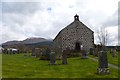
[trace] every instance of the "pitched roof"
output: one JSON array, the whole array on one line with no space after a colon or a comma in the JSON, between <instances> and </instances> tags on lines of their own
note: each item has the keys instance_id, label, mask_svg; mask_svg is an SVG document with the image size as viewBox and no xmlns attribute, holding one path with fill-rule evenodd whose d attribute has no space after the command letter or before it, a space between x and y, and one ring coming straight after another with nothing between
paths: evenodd
<instances>
[{"instance_id":1,"label":"pitched roof","mask_svg":"<svg viewBox=\"0 0 120 80\"><path fill-rule=\"evenodd\" d=\"M59 35L60 35L63 30L67 28L71 25L75 23L76 21L78 24L78 25L82 24L83 25L89 30L93 32L94 34L94 32L83 23L80 21L79 20L79 16L76 14L74 17L74 21L64 28L60 31L54 39L53 42L58 36Z\"/></svg>"}]
</instances>

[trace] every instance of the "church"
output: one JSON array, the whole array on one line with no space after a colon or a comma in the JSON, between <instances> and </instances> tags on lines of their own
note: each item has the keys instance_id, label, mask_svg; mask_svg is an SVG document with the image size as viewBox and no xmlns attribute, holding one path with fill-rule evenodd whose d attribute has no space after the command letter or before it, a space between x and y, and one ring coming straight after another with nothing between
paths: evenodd
<instances>
[{"instance_id":1,"label":"church","mask_svg":"<svg viewBox=\"0 0 120 80\"><path fill-rule=\"evenodd\" d=\"M74 21L70 24L61 30L54 39L53 42L55 50L58 51L62 52L68 48L71 50L81 50L82 46L85 50L90 50L88 49L93 48L94 44L94 32L79 20L79 16L76 14L74 17Z\"/></svg>"}]
</instances>

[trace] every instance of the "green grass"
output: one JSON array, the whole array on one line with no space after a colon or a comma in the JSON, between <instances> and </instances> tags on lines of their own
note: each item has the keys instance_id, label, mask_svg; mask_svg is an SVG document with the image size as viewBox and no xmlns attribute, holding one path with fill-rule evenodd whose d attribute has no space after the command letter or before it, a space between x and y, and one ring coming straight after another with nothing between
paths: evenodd
<instances>
[{"instance_id":1,"label":"green grass","mask_svg":"<svg viewBox=\"0 0 120 80\"><path fill-rule=\"evenodd\" d=\"M120 56L120 52L117 53L117 57L112 57L112 56L109 51L107 53L108 63L113 64L120 67L120 64L117 63L119 63L118 60L118 56ZM87 55L98 60L98 57L88 54L90 55Z\"/></svg>"},{"instance_id":2,"label":"green grass","mask_svg":"<svg viewBox=\"0 0 120 80\"><path fill-rule=\"evenodd\" d=\"M0 79L2 76L2 54L0 54Z\"/></svg>"},{"instance_id":3,"label":"green grass","mask_svg":"<svg viewBox=\"0 0 120 80\"><path fill-rule=\"evenodd\" d=\"M95 61L93 61L89 59L81 59L80 57L70 58L68 59L68 63L67 65L63 65L61 64L61 60L57 60L57 65L48 65L49 63L49 61L42 60L38 60L38 58L33 58L29 56L23 56L23 54L7 55L3 54L2 57L3 62L2 65L3 68L2 69L3 73L2 74L3 78L118 78L118 70L111 67L110 68L111 74L107 75L100 75L96 74L98 66L98 63Z\"/></svg>"},{"instance_id":4,"label":"green grass","mask_svg":"<svg viewBox=\"0 0 120 80\"><path fill-rule=\"evenodd\" d=\"M118 62L118 56L120 56L120 52L117 53L117 57L112 57L112 56L109 51L107 57L108 57L108 61L111 65L112 64L116 65L120 67L120 64Z\"/></svg>"}]
</instances>

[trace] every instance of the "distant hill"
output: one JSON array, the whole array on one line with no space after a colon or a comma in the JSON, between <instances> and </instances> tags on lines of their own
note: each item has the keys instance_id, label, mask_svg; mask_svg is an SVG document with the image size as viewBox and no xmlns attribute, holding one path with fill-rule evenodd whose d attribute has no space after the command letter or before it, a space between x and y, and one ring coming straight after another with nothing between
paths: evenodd
<instances>
[{"instance_id":1,"label":"distant hill","mask_svg":"<svg viewBox=\"0 0 120 80\"><path fill-rule=\"evenodd\" d=\"M23 42L21 41L9 41L1 44L4 45L12 45L15 44L13 45L18 44Z\"/></svg>"},{"instance_id":2,"label":"distant hill","mask_svg":"<svg viewBox=\"0 0 120 80\"><path fill-rule=\"evenodd\" d=\"M16 45L23 44L29 46L41 46L46 45L50 46L54 43L52 42L54 41L43 38L40 38L33 37L29 38L28 38L22 41L16 41L18 40L14 41L9 41L2 44L3 48L5 46Z\"/></svg>"},{"instance_id":3,"label":"distant hill","mask_svg":"<svg viewBox=\"0 0 120 80\"><path fill-rule=\"evenodd\" d=\"M34 43L24 44L27 46L52 46L53 45L53 41L44 41L42 42Z\"/></svg>"},{"instance_id":4,"label":"distant hill","mask_svg":"<svg viewBox=\"0 0 120 80\"><path fill-rule=\"evenodd\" d=\"M31 37L33 38L28 38L22 41L24 44L29 44L41 42L48 41L48 40L43 38L39 38Z\"/></svg>"}]
</instances>

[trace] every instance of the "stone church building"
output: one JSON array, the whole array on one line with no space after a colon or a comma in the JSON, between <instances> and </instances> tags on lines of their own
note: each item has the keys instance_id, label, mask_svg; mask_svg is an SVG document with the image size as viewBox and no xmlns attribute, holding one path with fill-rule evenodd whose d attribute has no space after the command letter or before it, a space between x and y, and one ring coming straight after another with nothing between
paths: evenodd
<instances>
[{"instance_id":1,"label":"stone church building","mask_svg":"<svg viewBox=\"0 0 120 80\"><path fill-rule=\"evenodd\" d=\"M68 48L71 50L81 50L81 48L83 48L87 50L90 50L88 49L93 48L94 44L94 32L79 20L79 16L76 14L74 17L74 21L66 27L60 31L53 41L55 50L57 51L64 52L62 51Z\"/></svg>"}]
</instances>

